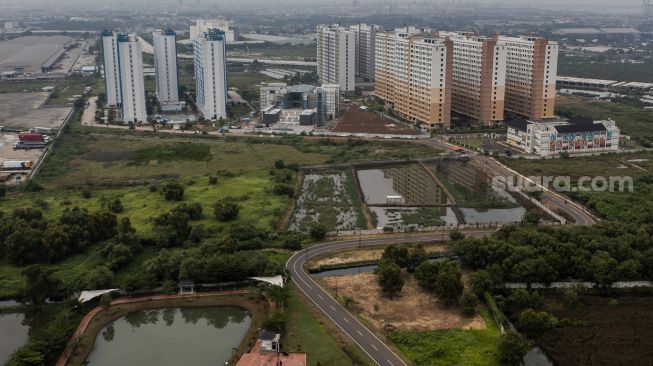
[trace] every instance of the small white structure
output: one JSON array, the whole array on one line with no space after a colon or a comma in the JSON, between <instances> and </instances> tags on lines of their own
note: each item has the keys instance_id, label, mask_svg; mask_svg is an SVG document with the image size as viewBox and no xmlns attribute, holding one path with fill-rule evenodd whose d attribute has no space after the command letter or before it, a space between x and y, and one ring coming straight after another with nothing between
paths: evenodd
<instances>
[{"instance_id":1,"label":"small white structure","mask_svg":"<svg viewBox=\"0 0 653 366\"><path fill-rule=\"evenodd\" d=\"M101 290L83 291L82 291L78 299L79 303L84 303L90 301L95 298L99 297L105 294L117 291L119 291L119 289L105 289Z\"/></svg>"},{"instance_id":2,"label":"small white structure","mask_svg":"<svg viewBox=\"0 0 653 366\"><path fill-rule=\"evenodd\" d=\"M266 330L262 330L259 337L260 345L260 353L269 352L274 352L278 353L280 350L280 334L272 332Z\"/></svg>"},{"instance_id":3,"label":"small white structure","mask_svg":"<svg viewBox=\"0 0 653 366\"><path fill-rule=\"evenodd\" d=\"M276 276L270 277L249 277L249 279L256 280L256 281L265 282L276 286L283 287L284 287L284 283L283 278L280 274Z\"/></svg>"}]
</instances>

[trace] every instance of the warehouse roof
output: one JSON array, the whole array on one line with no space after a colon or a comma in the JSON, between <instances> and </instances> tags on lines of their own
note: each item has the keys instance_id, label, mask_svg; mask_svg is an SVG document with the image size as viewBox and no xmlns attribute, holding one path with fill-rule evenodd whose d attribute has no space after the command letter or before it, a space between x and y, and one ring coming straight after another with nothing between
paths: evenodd
<instances>
[{"instance_id":1,"label":"warehouse roof","mask_svg":"<svg viewBox=\"0 0 653 366\"><path fill-rule=\"evenodd\" d=\"M46 37L30 36L25 36L6 41L0 41L0 72L14 71L33 72L31 73L41 72L41 67L48 67L52 65L64 51L64 48L72 43L73 38L64 36L50 36Z\"/></svg>"}]
</instances>

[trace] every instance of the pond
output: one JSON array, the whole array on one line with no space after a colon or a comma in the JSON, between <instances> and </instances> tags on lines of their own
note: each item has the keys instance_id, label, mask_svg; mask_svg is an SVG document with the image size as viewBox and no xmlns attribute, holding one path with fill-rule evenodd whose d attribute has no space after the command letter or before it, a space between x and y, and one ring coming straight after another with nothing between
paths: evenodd
<instances>
[{"instance_id":1,"label":"pond","mask_svg":"<svg viewBox=\"0 0 653 366\"><path fill-rule=\"evenodd\" d=\"M20 347L27 343L28 337L29 327L23 324L24 316L22 313L5 313L0 315L0 365L4 365L11 355Z\"/></svg>"},{"instance_id":2,"label":"pond","mask_svg":"<svg viewBox=\"0 0 653 366\"><path fill-rule=\"evenodd\" d=\"M166 366L181 365L208 366L223 365L232 358L232 349L238 347L250 327L251 317L245 309L232 306L216 306L214 307L192 307L149 310L131 313L107 325L97 337L92 351L87 361L89 365L99 366L120 365L149 365Z\"/></svg>"},{"instance_id":3,"label":"pond","mask_svg":"<svg viewBox=\"0 0 653 366\"><path fill-rule=\"evenodd\" d=\"M491 178L481 170L468 163L459 161L443 161L425 166L415 164L397 165L378 168L357 170L357 175L363 195L371 213L376 220L376 228L388 226L435 226L465 224L505 223L520 222L526 211L507 191L495 191L491 185Z\"/></svg>"}]
</instances>

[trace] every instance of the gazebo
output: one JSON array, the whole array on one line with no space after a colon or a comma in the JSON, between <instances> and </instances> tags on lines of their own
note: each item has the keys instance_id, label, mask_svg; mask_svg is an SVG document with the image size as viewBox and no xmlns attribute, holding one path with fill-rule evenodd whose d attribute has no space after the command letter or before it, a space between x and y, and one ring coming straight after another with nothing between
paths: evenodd
<instances>
[{"instance_id":1,"label":"gazebo","mask_svg":"<svg viewBox=\"0 0 653 366\"><path fill-rule=\"evenodd\" d=\"M193 294L195 293L194 288L195 284L194 281L193 281L189 279L185 279L187 280L183 280L178 283L179 290L179 294L181 295L188 294Z\"/></svg>"}]
</instances>

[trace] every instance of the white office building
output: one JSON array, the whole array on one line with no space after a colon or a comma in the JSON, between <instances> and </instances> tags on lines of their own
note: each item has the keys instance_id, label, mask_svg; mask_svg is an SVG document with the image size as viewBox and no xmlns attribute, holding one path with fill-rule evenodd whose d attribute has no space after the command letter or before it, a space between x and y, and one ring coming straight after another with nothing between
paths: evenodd
<instances>
[{"instance_id":1,"label":"white office building","mask_svg":"<svg viewBox=\"0 0 653 366\"><path fill-rule=\"evenodd\" d=\"M153 33L154 58L156 89L157 97L160 103L179 103L178 88L178 71L176 45L176 35L174 31L170 30L162 31L158 30Z\"/></svg>"},{"instance_id":2,"label":"white office building","mask_svg":"<svg viewBox=\"0 0 653 366\"><path fill-rule=\"evenodd\" d=\"M120 34L117 38L118 44L118 51L120 83L121 95L122 99L120 104L122 112L122 120L125 122L131 122L138 123L147 120L142 57L142 49L136 35L132 34L128 35L124 34Z\"/></svg>"},{"instance_id":3,"label":"white office building","mask_svg":"<svg viewBox=\"0 0 653 366\"><path fill-rule=\"evenodd\" d=\"M212 119L227 118L227 112L226 107L227 93L225 36L224 32L217 29L210 29L201 36L194 39L194 62L196 85L196 104L206 119Z\"/></svg>"},{"instance_id":4,"label":"white office building","mask_svg":"<svg viewBox=\"0 0 653 366\"><path fill-rule=\"evenodd\" d=\"M315 89L316 99L317 122L322 123L337 118L340 111L340 84L324 84Z\"/></svg>"},{"instance_id":5,"label":"white office building","mask_svg":"<svg viewBox=\"0 0 653 366\"><path fill-rule=\"evenodd\" d=\"M356 34L349 29L335 25L318 25L317 30L317 66L319 79L322 84L336 84L340 85L340 91L344 93L355 91L356 59Z\"/></svg>"},{"instance_id":6,"label":"white office building","mask_svg":"<svg viewBox=\"0 0 653 366\"><path fill-rule=\"evenodd\" d=\"M103 64L105 83L105 91L108 107L118 107L121 102L119 65L118 56L118 44L117 39L118 33L108 30L106 30L101 34L103 51Z\"/></svg>"},{"instance_id":7,"label":"white office building","mask_svg":"<svg viewBox=\"0 0 653 366\"><path fill-rule=\"evenodd\" d=\"M376 33L382 31L382 27L377 25L358 24L350 26L350 28L355 34L355 65L356 75L367 80L374 81L375 50Z\"/></svg>"},{"instance_id":8,"label":"white office building","mask_svg":"<svg viewBox=\"0 0 653 366\"><path fill-rule=\"evenodd\" d=\"M507 131L507 143L528 153L538 155L543 157L556 156L562 153L577 154L617 151L619 146L620 132L614 120L607 120L595 121L589 118L576 117L568 120L555 119L535 121L525 120L516 120L506 121Z\"/></svg>"},{"instance_id":9,"label":"white office building","mask_svg":"<svg viewBox=\"0 0 653 366\"><path fill-rule=\"evenodd\" d=\"M232 44L238 41L239 36L237 27L230 24L230 22L224 19L218 19L199 19L194 22L190 27L189 32L191 40L201 37L211 29L217 29L224 32L224 37L227 44Z\"/></svg>"}]
</instances>

